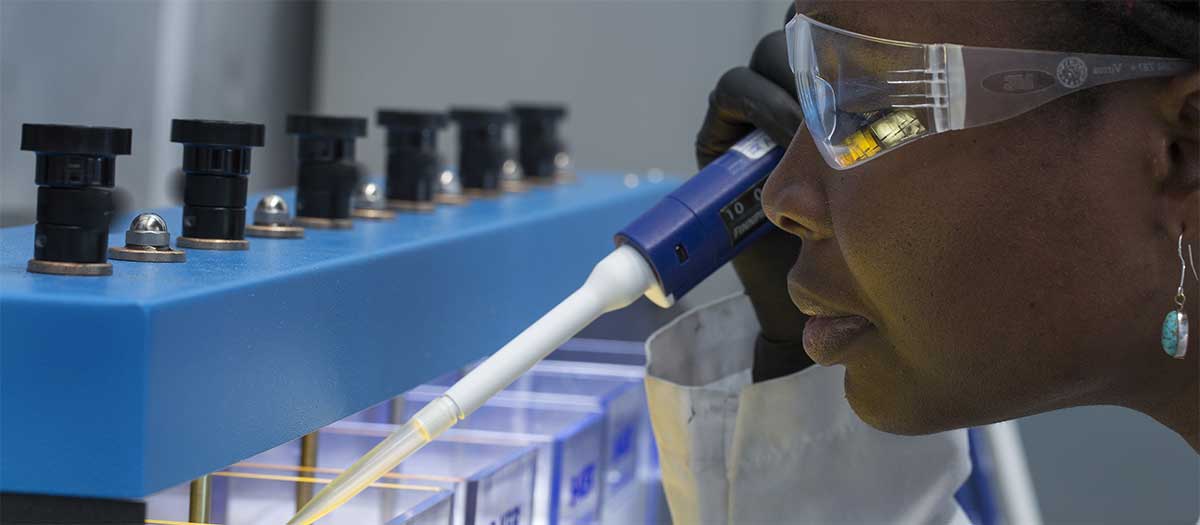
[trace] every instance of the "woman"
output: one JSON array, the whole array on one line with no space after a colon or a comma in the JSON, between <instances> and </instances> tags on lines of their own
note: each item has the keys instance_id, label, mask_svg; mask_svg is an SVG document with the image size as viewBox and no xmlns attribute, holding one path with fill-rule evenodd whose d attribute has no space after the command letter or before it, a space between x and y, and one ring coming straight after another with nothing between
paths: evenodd
<instances>
[{"instance_id":1,"label":"woman","mask_svg":"<svg viewBox=\"0 0 1200 525\"><path fill-rule=\"evenodd\" d=\"M668 326L649 342L651 378L647 382L672 513L683 522L962 522L949 497L967 471L961 429L1077 405L1114 404L1146 413L1200 451L1200 336L1180 347L1164 317L1200 319L1200 285L1180 259L1200 250L1200 74L1197 70L1197 2L797 2L790 42L779 32L761 41L750 66L728 72L714 91L696 149L703 165L755 127L790 147L765 188L762 202L770 220L803 244L776 235L734 261L750 298L724 300ZM962 48L970 98L965 109L925 95L931 79L943 90L951 73L929 71L959 48L919 48L859 38L849 32L895 41L1060 52L1052 57L1024 52L988 63L980 52ZM1177 62L1135 59L1081 60L1082 53L1183 58ZM1070 94L1036 104L1015 104L1062 89ZM803 108L786 58L788 51L800 81ZM826 369L807 366L806 354Z\"/></svg>"}]
</instances>

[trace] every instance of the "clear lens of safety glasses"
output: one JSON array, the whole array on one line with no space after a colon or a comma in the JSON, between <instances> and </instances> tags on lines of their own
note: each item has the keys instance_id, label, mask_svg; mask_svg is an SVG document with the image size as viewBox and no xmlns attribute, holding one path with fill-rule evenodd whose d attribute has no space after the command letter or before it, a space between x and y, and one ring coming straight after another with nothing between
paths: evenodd
<instances>
[{"instance_id":1,"label":"clear lens of safety glasses","mask_svg":"<svg viewBox=\"0 0 1200 525\"><path fill-rule=\"evenodd\" d=\"M963 46L954 44L920 44L886 40L849 32L797 15L787 26L790 65L794 73L807 126L829 166L840 170L857 166L922 137L946 131L980 126L1008 119L1070 93L1118 81L1177 75L1195 70L1193 62L1174 58L1093 54Z\"/></svg>"},{"instance_id":2,"label":"clear lens of safety glasses","mask_svg":"<svg viewBox=\"0 0 1200 525\"><path fill-rule=\"evenodd\" d=\"M845 169L856 166L921 137L944 130L948 116L947 87L943 46L931 46L883 40L842 31L797 15L788 25L789 59L798 83L798 92L808 128L827 163L835 169Z\"/></svg>"}]
</instances>

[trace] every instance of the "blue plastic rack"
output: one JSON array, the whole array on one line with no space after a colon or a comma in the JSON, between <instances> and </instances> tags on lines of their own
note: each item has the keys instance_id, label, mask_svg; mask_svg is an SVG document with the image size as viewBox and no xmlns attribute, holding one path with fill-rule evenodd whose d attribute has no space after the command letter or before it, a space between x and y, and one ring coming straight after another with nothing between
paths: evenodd
<instances>
[{"instance_id":1,"label":"blue plastic rack","mask_svg":"<svg viewBox=\"0 0 1200 525\"><path fill-rule=\"evenodd\" d=\"M399 394L417 384L492 352L580 284L596 261L612 249L612 234L678 185L675 179L629 186L621 175L581 174L579 182L437 209L429 214L404 214L389 222L356 221L353 231L308 230L303 240L251 238L249 252L188 251L186 264L115 262L111 277L69 277L26 273L25 266L32 253L33 226L0 229L0 491L113 498L139 498L245 459ZM181 209L157 209L178 236ZM113 234L109 245L123 245L123 235Z\"/></svg>"}]
</instances>

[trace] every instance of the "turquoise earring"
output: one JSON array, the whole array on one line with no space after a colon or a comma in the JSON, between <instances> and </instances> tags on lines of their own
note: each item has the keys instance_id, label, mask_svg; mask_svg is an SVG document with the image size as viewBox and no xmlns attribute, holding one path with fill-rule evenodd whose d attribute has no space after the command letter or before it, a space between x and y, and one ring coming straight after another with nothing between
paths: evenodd
<instances>
[{"instance_id":1,"label":"turquoise earring","mask_svg":"<svg viewBox=\"0 0 1200 525\"><path fill-rule=\"evenodd\" d=\"M1181 233L1178 243L1178 254L1181 265L1181 275L1180 282L1175 299L1176 309L1168 312L1162 326L1162 334L1161 341L1163 349L1168 355L1177 359L1183 359L1187 351L1189 326L1187 314L1183 311L1187 300L1184 291L1184 284L1188 263L1191 262L1193 275L1199 281L1192 255L1191 244L1188 245L1188 257L1186 261L1183 256L1182 243L1183 236Z\"/></svg>"}]
</instances>

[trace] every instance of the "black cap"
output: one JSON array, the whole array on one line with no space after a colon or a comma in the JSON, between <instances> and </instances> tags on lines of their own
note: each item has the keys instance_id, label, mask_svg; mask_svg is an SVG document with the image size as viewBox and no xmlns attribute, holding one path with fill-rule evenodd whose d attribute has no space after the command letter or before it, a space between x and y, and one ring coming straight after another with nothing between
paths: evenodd
<instances>
[{"instance_id":1,"label":"black cap","mask_svg":"<svg viewBox=\"0 0 1200 525\"><path fill-rule=\"evenodd\" d=\"M535 118L536 119L560 119L566 116L567 110L565 105L548 103L541 104L533 103L512 103L511 110L517 119Z\"/></svg>"},{"instance_id":2,"label":"black cap","mask_svg":"<svg viewBox=\"0 0 1200 525\"><path fill-rule=\"evenodd\" d=\"M377 113L377 125L384 127L417 128L442 128L449 122L446 113L423 111L410 111L387 109L380 109Z\"/></svg>"},{"instance_id":3,"label":"black cap","mask_svg":"<svg viewBox=\"0 0 1200 525\"><path fill-rule=\"evenodd\" d=\"M27 124L22 124L21 150L49 153L80 154L88 154L105 156L126 155L130 154L132 129L126 128L97 127L53 124Z\"/></svg>"},{"instance_id":4,"label":"black cap","mask_svg":"<svg viewBox=\"0 0 1200 525\"><path fill-rule=\"evenodd\" d=\"M259 147L264 146L265 126L261 124L241 122L207 120L173 119L170 140L177 143L249 147Z\"/></svg>"},{"instance_id":5,"label":"black cap","mask_svg":"<svg viewBox=\"0 0 1200 525\"><path fill-rule=\"evenodd\" d=\"M288 134L312 135L326 137L362 137L366 135L367 119L360 117L343 117L312 115L287 115L286 130Z\"/></svg>"},{"instance_id":6,"label":"black cap","mask_svg":"<svg viewBox=\"0 0 1200 525\"><path fill-rule=\"evenodd\" d=\"M462 125L474 125L503 124L509 122L513 116L508 110L470 107L452 107L449 113L451 119Z\"/></svg>"}]
</instances>

